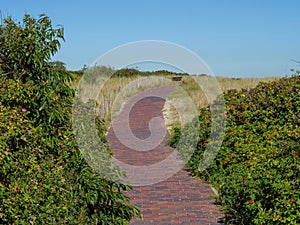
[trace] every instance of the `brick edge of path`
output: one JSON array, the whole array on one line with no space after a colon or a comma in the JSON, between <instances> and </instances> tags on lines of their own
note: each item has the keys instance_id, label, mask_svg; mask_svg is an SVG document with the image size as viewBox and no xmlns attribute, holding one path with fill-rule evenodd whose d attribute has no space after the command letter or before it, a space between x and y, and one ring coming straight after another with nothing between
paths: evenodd
<instances>
[{"instance_id":1,"label":"brick edge of path","mask_svg":"<svg viewBox=\"0 0 300 225\"><path fill-rule=\"evenodd\" d=\"M131 203L140 207L144 219L134 218L130 224L160 224L164 225L171 224L192 224L205 225L210 224L221 225L223 215L220 211L220 207L213 201L214 192L210 185L197 178L191 176L186 167L182 166L182 169L163 180L157 183L141 186L134 186L133 189L127 192L127 196L131 199ZM162 111L166 98L176 86L167 86L162 88L151 89L138 94L129 100L124 106L121 112L114 121L112 126L109 129L107 137L115 158L125 164L131 165L139 167L146 166L146 168L167 158L175 150L165 145L167 135L164 139L156 148L150 151L139 151L133 150L122 143L118 138L115 132L116 128L125 137L130 133L126 129L125 123L129 124L132 133L139 139L144 140L148 138L151 133L149 131L149 121L154 117L159 117L163 118ZM165 173L166 168L160 168L160 170L153 172L145 172L145 174L135 174L148 179L156 179L157 176ZM130 118L123 117L128 115ZM145 147L141 144L140 148Z\"/></svg>"}]
</instances>

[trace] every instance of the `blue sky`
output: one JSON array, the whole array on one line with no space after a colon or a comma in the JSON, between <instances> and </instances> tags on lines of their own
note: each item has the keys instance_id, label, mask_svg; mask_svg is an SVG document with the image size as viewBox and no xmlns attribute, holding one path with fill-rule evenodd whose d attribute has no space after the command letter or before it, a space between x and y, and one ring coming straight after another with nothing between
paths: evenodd
<instances>
[{"instance_id":1,"label":"blue sky","mask_svg":"<svg viewBox=\"0 0 300 225\"><path fill-rule=\"evenodd\" d=\"M82 68L84 64L88 65L109 50L123 44L130 42L145 40L160 40L172 42L187 48L199 55L209 66L216 75L240 77L282 76L291 74L290 69L300 69L291 59L300 60L300 1L296 0L206 0L173 1L169 0L142 0L115 1L87 0L83 1L33 0L0 0L0 9L2 13L2 17L11 16L17 20L21 20L24 14L28 13L36 17L39 13L44 13L49 16L54 25L60 24L64 25L66 41L54 59L64 61L69 69L75 70Z\"/></svg>"}]
</instances>

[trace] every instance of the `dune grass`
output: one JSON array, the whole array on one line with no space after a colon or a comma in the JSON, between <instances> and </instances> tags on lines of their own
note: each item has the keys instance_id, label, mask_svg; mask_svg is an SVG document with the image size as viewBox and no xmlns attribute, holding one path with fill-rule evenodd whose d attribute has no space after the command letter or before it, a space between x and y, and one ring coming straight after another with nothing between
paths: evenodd
<instances>
[{"instance_id":1,"label":"dune grass","mask_svg":"<svg viewBox=\"0 0 300 225\"><path fill-rule=\"evenodd\" d=\"M173 105L174 101L180 107L184 107L186 103L183 99L186 92L192 100L195 106L198 111L209 104L207 93L204 92L198 84L204 83L204 86L211 82L215 81L211 77L205 76L194 75L190 76L183 77L183 81L180 86L184 91L175 90L169 97L166 102L163 112L168 130L170 130L174 127L184 125L180 119L180 116ZM268 82L280 79L277 77L253 78L229 78L217 76L214 84L213 82L211 85L218 85L221 92L225 93L229 90L239 90L246 89L248 90L255 87L261 82ZM198 83L194 81L197 79ZM209 90L209 88L205 91Z\"/></svg>"},{"instance_id":2,"label":"dune grass","mask_svg":"<svg viewBox=\"0 0 300 225\"><path fill-rule=\"evenodd\" d=\"M215 82L211 84L212 76L200 75L195 75L177 74L164 71L160 74L159 72L141 72L137 71L129 76L114 76L116 70L100 67L87 72L80 81L76 80L76 85L85 93L84 96L92 96L96 101L96 110L99 116L103 118L108 127L111 122L118 114L122 108L123 104L133 96L138 93L145 90L170 85L178 85L170 95L167 100L163 110L163 114L169 131L175 126L183 125L183 121L182 114L187 114L191 111L190 116L195 115L194 109L198 111L203 107L209 104L207 93L204 93L203 88L206 88L206 92L210 90L209 85L218 86L222 93L233 89L240 90L253 88L261 82L273 81L280 78L278 77L254 78L230 78L218 76L214 78ZM182 76L181 82L171 80L175 76ZM201 88L198 84L205 85ZM188 101L190 106L186 105Z\"/></svg>"}]
</instances>

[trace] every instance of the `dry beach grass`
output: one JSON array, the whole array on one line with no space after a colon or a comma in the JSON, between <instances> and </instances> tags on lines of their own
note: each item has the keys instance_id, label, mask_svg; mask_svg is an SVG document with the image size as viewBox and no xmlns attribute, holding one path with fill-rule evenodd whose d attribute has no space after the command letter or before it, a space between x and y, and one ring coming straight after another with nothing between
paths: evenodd
<instances>
[{"instance_id":1,"label":"dry beach grass","mask_svg":"<svg viewBox=\"0 0 300 225\"><path fill-rule=\"evenodd\" d=\"M87 98L97 99L97 113L106 121L107 127L118 114L122 108L123 104L133 96L140 92L148 89L171 85L179 85L168 98L163 109L163 115L165 119L167 128L170 131L174 126L183 125L187 119L195 114L195 110L199 111L199 109L209 104L207 93L202 90L206 88L206 92L215 86L217 86L221 92L225 92L229 90L235 89L237 90L253 88L261 82L269 82L280 78L278 77L252 78L231 78L218 76L214 77L203 75L183 75L181 82L172 81L172 76L178 76L178 74L163 75L159 76L158 74L145 76L137 74L130 76L123 76L119 77L111 76L114 72L113 70L100 68L88 72L92 73L94 78L92 80L88 80L86 75L79 81L79 88L84 92L83 96L88 96ZM184 111L187 118L181 118ZM202 85L200 88L198 84Z\"/></svg>"}]
</instances>

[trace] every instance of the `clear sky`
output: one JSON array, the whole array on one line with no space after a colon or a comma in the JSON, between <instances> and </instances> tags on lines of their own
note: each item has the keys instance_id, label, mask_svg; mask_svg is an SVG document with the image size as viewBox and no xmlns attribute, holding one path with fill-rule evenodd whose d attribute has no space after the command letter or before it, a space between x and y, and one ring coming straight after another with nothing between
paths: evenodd
<instances>
[{"instance_id":1,"label":"clear sky","mask_svg":"<svg viewBox=\"0 0 300 225\"><path fill-rule=\"evenodd\" d=\"M125 1L101 0L70 1L66 0L0 0L0 9L3 17L11 16L17 20L21 20L24 14L28 13L36 17L41 13L45 13L52 21L54 25L60 24L64 25L66 41L54 59L65 62L68 69L76 70L82 68L84 64L89 65L100 56L111 49L129 42L145 40L160 40L172 42L190 49L202 58L209 66L216 75L239 77L283 76L291 74L290 69L300 69L298 65L290 60L300 60L300 0L183 0L179 1L173 0L129 0Z\"/></svg>"}]
</instances>

